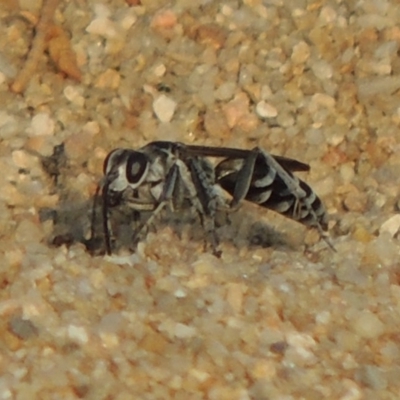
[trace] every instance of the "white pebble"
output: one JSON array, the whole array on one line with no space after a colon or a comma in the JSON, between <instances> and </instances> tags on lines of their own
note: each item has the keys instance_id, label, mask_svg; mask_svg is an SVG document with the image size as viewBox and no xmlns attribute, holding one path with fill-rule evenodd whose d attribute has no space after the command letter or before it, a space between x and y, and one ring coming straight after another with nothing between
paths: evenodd
<instances>
[{"instance_id":1,"label":"white pebble","mask_svg":"<svg viewBox=\"0 0 400 400\"><path fill-rule=\"evenodd\" d=\"M278 114L278 110L272 105L263 100L259 102L258 102L256 106L256 112L259 117L264 118L272 118L277 116Z\"/></svg>"},{"instance_id":2,"label":"white pebble","mask_svg":"<svg viewBox=\"0 0 400 400\"><path fill-rule=\"evenodd\" d=\"M119 22L118 24L122 29L126 31L130 29L135 23L137 21L137 17L133 10L129 10L123 17Z\"/></svg>"},{"instance_id":3,"label":"white pebble","mask_svg":"<svg viewBox=\"0 0 400 400\"><path fill-rule=\"evenodd\" d=\"M336 102L334 98L324 93L316 93L312 96L310 104L310 111L313 112L317 111L317 109L321 108L325 108L331 110L333 110L335 106Z\"/></svg>"},{"instance_id":4,"label":"white pebble","mask_svg":"<svg viewBox=\"0 0 400 400\"><path fill-rule=\"evenodd\" d=\"M32 243L36 241L40 241L44 237L44 233L41 226L29 220L22 220L18 225L15 231L14 237L16 242L20 244L26 243ZM32 197L36 194L33 193L27 193ZM27 199L28 197L24 198Z\"/></svg>"},{"instance_id":5,"label":"white pebble","mask_svg":"<svg viewBox=\"0 0 400 400\"><path fill-rule=\"evenodd\" d=\"M64 96L72 103L80 107L83 107L85 102L84 98L77 89L76 87L69 85L67 86L66 86L63 92Z\"/></svg>"},{"instance_id":6,"label":"white pebble","mask_svg":"<svg viewBox=\"0 0 400 400\"><path fill-rule=\"evenodd\" d=\"M109 8L106 5L98 3L94 5L94 12L97 18L98 17L103 18L107 18L111 16L111 12Z\"/></svg>"},{"instance_id":7,"label":"white pebble","mask_svg":"<svg viewBox=\"0 0 400 400\"><path fill-rule=\"evenodd\" d=\"M287 342L303 360L310 362L314 362L316 357L313 350L316 346L316 343L312 336L305 334L301 334L296 332L288 333L286 338Z\"/></svg>"},{"instance_id":8,"label":"white pebble","mask_svg":"<svg viewBox=\"0 0 400 400\"><path fill-rule=\"evenodd\" d=\"M326 324L330 322L332 316L330 311L325 310L316 314L316 315L315 319L317 323L322 324Z\"/></svg>"},{"instance_id":9,"label":"white pebble","mask_svg":"<svg viewBox=\"0 0 400 400\"><path fill-rule=\"evenodd\" d=\"M287 343L291 346L292 346L296 348L311 349L316 347L316 343L313 337L307 334L305 334L294 332L288 332L286 336Z\"/></svg>"},{"instance_id":10,"label":"white pebble","mask_svg":"<svg viewBox=\"0 0 400 400\"><path fill-rule=\"evenodd\" d=\"M82 131L86 133L88 133L92 135L98 134L100 131L100 126L98 122L96 121L88 121L83 127Z\"/></svg>"},{"instance_id":11,"label":"white pebble","mask_svg":"<svg viewBox=\"0 0 400 400\"><path fill-rule=\"evenodd\" d=\"M175 330L174 331L175 337L183 339L184 338L189 338L195 336L197 331L195 327L191 327L187 325L181 323L177 323L175 326Z\"/></svg>"},{"instance_id":12,"label":"white pebble","mask_svg":"<svg viewBox=\"0 0 400 400\"><path fill-rule=\"evenodd\" d=\"M331 65L327 62L324 60L319 60L313 63L312 62L311 68L313 72L316 77L322 80L329 79L331 78L333 74L333 70Z\"/></svg>"},{"instance_id":13,"label":"white pebble","mask_svg":"<svg viewBox=\"0 0 400 400\"><path fill-rule=\"evenodd\" d=\"M86 31L91 34L96 34L105 38L114 38L117 34L117 33L114 22L108 19L108 18L101 17L95 19L87 26Z\"/></svg>"},{"instance_id":14,"label":"white pebble","mask_svg":"<svg viewBox=\"0 0 400 400\"><path fill-rule=\"evenodd\" d=\"M381 234L385 232L389 233L391 237L394 237L400 229L400 214L397 214L392 216L383 223L380 228L379 233Z\"/></svg>"},{"instance_id":15,"label":"white pebble","mask_svg":"<svg viewBox=\"0 0 400 400\"><path fill-rule=\"evenodd\" d=\"M337 13L335 9L329 6L326 6L322 8L319 16L319 20L323 23L325 24L329 24L333 23L336 19L337 17Z\"/></svg>"},{"instance_id":16,"label":"white pebble","mask_svg":"<svg viewBox=\"0 0 400 400\"><path fill-rule=\"evenodd\" d=\"M174 114L177 104L174 100L164 95L161 95L155 99L153 103L153 108L154 112L158 119L162 122L170 122Z\"/></svg>"},{"instance_id":17,"label":"white pebble","mask_svg":"<svg viewBox=\"0 0 400 400\"><path fill-rule=\"evenodd\" d=\"M12 157L14 165L15 165L19 168L31 169L38 166L38 158L35 156L30 154L23 150L14 150L12 153Z\"/></svg>"},{"instance_id":18,"label":"white pebble","mask_svg":"<svg viewBox=\"0 0 400 400\"><path fill-rule=\"evenodd\" d=\"M374 339L378 337L384 333L385 329L384 325L377 316L369 311L365 310L360 312L356 318L352 322L352 326L355 333L366 339Z\"/></svg>"},{"instance_id":19,"label":"white pebble","mask_svg":"<svg viewBox=\"0 0 400 400\"><path fill-rule=\"evenodd\" d=\"M48 113L42 112L34 116L32 119L30 127L28 128L28 132L29 136L52 135L54 134L55 125L54 121L50 117Z\"/></svg>"},{"instance_id":20,"label":"white pebble","mask_svg":"<svg viewBox=\"0 0 400 400\"><path fill-rule=\"evenodd\" d=\"M272 97L272 91L269 85L263 85L261 88L261 95L260 93L261 99L265 100Z\"/></svg>"},{"instance_id":21,"label":"white pebble","mask_svg":"<svg viewBox=\"0 0 400 400\"><path fill-rule=\"evenodd\" d=\"M305 42L304 41L300 41L299 43L294 46L293 51L291 57L292 62L295 64L301 64L307 61L310 56L311 52L309 45Z\"/></svg>"},{"instance_id":22,"label":"white pebble","mask_svg":"<svg viewBox=\"0 0 400 400\"><path fill-rule=\"evenodd\" d=\"M87 332L85 328L74 325L69 325L68 328L68 337L72 340L74 340L82 344L84 344L88 342L88 336Z\"/></svg>"},{"instance_id":23,"label":"white pebble","mask_svg":"<svg viewBox=\"0 0 400 400\"><path fill-rule=\"evenodd\" d=\"M346 184L350 183L353 179L355 175L354 167L353 163L345 163L340 166L340 174L343 181Z\"/></svg>"},{"instance_id":24,"label":"white pebble","mask_svg":"<svg viewBox=\"0 0 400 400\"><path fill-rule=\"evenodd\" d=\"M175 297L180 298L184 298L188 295L187 294L183 289L177 289L174 293Z\"/></svg>"}]
</instances>

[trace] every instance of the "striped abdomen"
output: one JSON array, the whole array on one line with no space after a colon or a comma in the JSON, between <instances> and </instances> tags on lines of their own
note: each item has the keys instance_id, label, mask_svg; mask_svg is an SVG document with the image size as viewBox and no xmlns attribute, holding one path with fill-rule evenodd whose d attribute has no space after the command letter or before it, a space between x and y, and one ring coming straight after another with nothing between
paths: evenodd
<instances>
[{"instance_id":1,"label":"striped abdomen","mask_svg":"<svg viewBox=\"0 0 400 400\"><path fill-rule=\"evenodd\" d=\"M283 175L267 162L261 153L257 158L245 200L250 201L268 209L275 211L285 216L295 220L307 226L320 226L323 230L327 230L327 216L324 205L320 199L310 187L309 185L296 177L287 169L288 165L279 164L283 169L286 176L281 176ZM219 163L216 168L216 182L225 190L233 196L239 172L243 165L244 160L240 159L230 159L228 158Z\"/></svg>"}]
</instances>

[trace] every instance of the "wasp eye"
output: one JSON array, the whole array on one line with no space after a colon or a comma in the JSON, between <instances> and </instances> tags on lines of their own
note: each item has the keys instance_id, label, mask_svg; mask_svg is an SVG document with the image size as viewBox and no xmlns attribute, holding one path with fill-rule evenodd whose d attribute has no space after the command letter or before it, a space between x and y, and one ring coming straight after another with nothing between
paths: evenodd
<instances>
[{"instance_id":1,"label":"wasp eye","mask_svg":"<svg viewBox=\"0 0 400 400\"><path fill-rule=\"evenodd\" d=\"M129 183L133 184L137 184L144 176L147 170L149 162L147 156L142 153L138 152L134 152L127 160L126 171L126 177Z\"/></svg>"}]
</instances>

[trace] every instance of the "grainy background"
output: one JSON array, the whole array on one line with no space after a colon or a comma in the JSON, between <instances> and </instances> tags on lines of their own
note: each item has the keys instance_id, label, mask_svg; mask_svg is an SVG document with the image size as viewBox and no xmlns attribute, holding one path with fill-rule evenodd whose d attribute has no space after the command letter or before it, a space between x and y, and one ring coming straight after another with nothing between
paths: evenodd
<instances>
[{"instance_id":1,"label":"grainy background","mask_svg":"<svg viewBox=\"0 0 400 400\"><path fill-rule=\"evenodd\" d=\"M0 6L0 322L0 399L210 399L215 400L398 399L400 391L400 268L399 264L400 118L400 5L396 0L322 1L292 0L203 1L181 0L103 1L59 0L53 22L66 33L81 75L81 82L67 77L46 51L39 59L25 90L17 95L9 87L22 67L35 34L33 26L41 9L41 1L1 1ZM90 206L106 154L116 146L135 148L157 139L248 148L258 145L273 153L295 158L312 165L310 173L301 175L323 199L331 216L331 239L338 252L332 252L317 234L292 221L247 204L218 229L222 254L219 259L204 251L200 228L184 221L157 224L133 253L123 247L114 257L90 256L83 243L88 238ZM43 164L61 142L65 147L65 155ZM49 245L56 235L62 244L59 248Z\"/></svg>"}]
</instances>

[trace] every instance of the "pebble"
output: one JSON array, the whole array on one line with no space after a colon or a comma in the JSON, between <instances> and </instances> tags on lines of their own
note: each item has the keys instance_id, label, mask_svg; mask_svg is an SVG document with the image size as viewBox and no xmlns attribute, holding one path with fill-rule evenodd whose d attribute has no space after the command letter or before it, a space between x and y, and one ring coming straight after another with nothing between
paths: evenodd
<instances>
[{"instance_id":1,"label":"pebble","mask_svg":"<svg viewBox=\"0 0 400 400\"><path fill-rule=\"evenodd\" d=\"M114 22L107 18L103 17L100 17L95 19L87 26L86 30L89 34L98 35L105 38L115 38L117 35L117 30Z\"/></svg>"},{"instance_id":2,"label":"pebble","mask_svg":"<svg viewBox=\"0 0 400 400\"><path fill-rule=\"evenodd\" d=\"M124 12L122 16L119 20L118 22L118 26L122 28L124 31L128 31L136 22L137 21L137 17L133 9L127 10L129 11L124 10Z\"/></svg>"},{"instance_id":3,"label":"pebble","mask_svg":"<svg viewBox=\"0 0 400 400\"><path fill-rule=\"evenodd\" d=\"M235 82L224 82L216 89L214 95L217 100L225 101L229 100L233 97L236 90L237 86Z\"/></svg>"},{"instance_id":4,"label":"pebble","mask_svg":"<svg viewBox=\"0 0 400 400\"><path fill-rule=\"evenodd\" d=\"M311 349L316 347L316 343L312 336L305 334L299 333L295 331L296 332L291 332L286 335L286 340L288 344L296 348L307 349Z\"/></svg>"},{"instance_id":5,"label":"pebble","mask_svg":"<svg viewBox=\"0 0 400 400\"><path fill-rule=\"evenodd\" d=\"M6 80L7 79L5 74L2 72L0 72L0 85L4 83Z\"/></svg>"},{"instance_id":6,"label":"pebble","mask_svg":"<svg viewBox=\"0 0 400 400\"><path fill-rule=\"evenodd\" d=\"M100 74L97 79L95 83L95 87L100 88L102 88L117 89L120 85L121 78L120 75L116 70L112 69L107 69L107 70Z\"/></svg>"},{"instance_id":7,"label":"pebble","mask_svg":"<svg viewBox=\"0 0 400 400\"><path fill-rule=\"evenodd\" d=\"M31 243L33 236L39 243L43 239L44 235L43 231L39 225L31 220L25 219L20 222L16 228L15 237L16 242L21 244L26 243Z\"/></svg>"},{"instance_id":8,"label":"pebble","mask_svg":"<svg viewBox=\"0 0 400 400\"><path fill-rule=\"evenodd\" d=\"M314 352L316 346L316 342L310 335L296 332L291 332L286 335L286 340L289 345L289 348L284 357L291 361L296 362L298 361L297 357L299 357L304 361L308 363L314 363L316 359ZM294 354L289 351L290 349L294 350Z\"/></svg>"},{"instance_id":9,"label":"pebble","mask_svg":"<svg viewBox=\"0 0 400 400\"><path fill-rule=\"evenodd\" d=\"M65 152L68 159L76 160L81 159L87 158L88 151L92 148L93 142L93 134L89 131L79 131L81 132L74 133L67 137L64 142Z\"/></svg>"},{"instance_id":10,"label":"pebble","mask_svg":"<svg viewBox=\"0 0 400 400\"><path fill-rule=\"evenodd\" d=\"M382 16L375 14L366 14L358 17L356 23L363 29L375 28L378 31L380 31L388 26L390 26L392 23L391 19L387 16Z\"/></svg>"},{"instance_id":11,"label":"pebble","mask_svg":"<svg viewBox=\"0 0 400 400\"><path fill-rule=\"evenodd\" d=\"M324 60L319 60L311 64L311 69L316 77L322 80L329 79L333 76L333 69L331 65L327 62Z\"/></svg>"},{"instance_id":12,"label":"pebble","mask_svg":"<svg viewBox=\"0 0 400 400\"><path fill-rule=\"evenodd\" d=\"M361 213L365 211L366 209L368 200L366 194L362 192L356 191L351 191L351 192L347 194L344 200L344 204L347 210L355 212L359 212Z\"/></svg>"},{"instance_id":13,"label":"pebble","mask_svg":"<svg viewBox=\"0 0 400 400\"><path fill-rule=\"evenodd\" d=\"M395 75L393 76L386 76L370 77L367 79L362 79L358 80L357 84L358 88L358 95L360 96L360 100L374 96L379 95L389 95L397 91L400 87L400 76Z\"/></svg>"},{"instance_id":14,"label":"pebble","mask_svg":"<svg viewBox=\"0 0 400 400\"><path fill-rule=\"evenodd\" d=\"M38 330L36 327L30 320L21 318L20 316L16 316L12 317L9 323L9 327L11 332L19 338L23 340L27 340L32 337L37 336L38 332Z\"/></svg>"},{"instance_id":15,"label":"pebble","mask_svg":"<svg viewBox=\"0 0 400 400\"><path fill-rule=\"evenodd\" d=\"M97 3L94 6L94 12L96 17L101 18L109 18L111 15L111 11L105 4Z\"/></svg>"},{"instance_id":16,"label":"pebble","mask_svg":"<svg viewBox=\"0 0 400 400\"><path fill-rule=\"evenodd\" d=\"M325 6L321 8L321 13L320 11L319 18L320 22L321 22L325 24L330 24L334 22L335 21L337 17L337 13L332 7L328 6Z\"/></svg>"},{"instance_id":17,"label":"pebble","mask_svg":"<svg viewBox=\"0 0 400 400\"><path fill-rule=\"evenodd\" d=\"M18 121L15 116L11 115L5 111L1 110L0 111L0 138L2 139L6 139L10 138L15 135L18 131L19 130L19 126Z\"/></svg>"},{"instance_id":18,"label":"pebble","mask_svg":"<svg viewBox=\"0 0 400 400\"><path fill-rule=\"evenodd\" d=\"M343 395L339 396L339 400L362 400L364 397L363 391L360 388L355 382L349 379L344 379L343 381L342 379L343 391Z\"/></svg>"},{"instance_id":19,"label":"pebble","mask_svg":"<svg viewBox=\"0 0 400 400\"><path fill-rule=\"evenodd\" d=\"M367 310L363 310L350 322L352 327L355 332L363 338L368 339L375 339L384 333L385 329L384 325L378 317L374 314Z\"/></svg>"},{"instance_id":20,"label":"pebble","mask_svg":"<svg viewBox=\"0 0 400 400\"><path fill-rule=\"evenodd\" d=\"M399 47L399 45L396 40L392 40L387 42L386 42L377 47L377 48L374 53L374 57L379 59L383 59L390 58L396 55Z\"/></svg>"},{"instance_id":21,"label":"pebble","mask_svg":"<svg viewBox=\"0 0 400 400\"><path fill-rule=\"evenodd\" d=\"M273 118L277 116L278 112L277 108L263 100L262 100L256 104L256 112L260 118Z\"/></svg>"},{"instance_id":22,"label":"pebble","mask_svg":"<svg viewBox=\"0 0 400 400\"><path fill-rule=\"evenodd\" d=\"M190 338L196 335L198 330L194 327L192 327L182 323L176 323L174 331L175 337L182 339Z\"/></svg>"},{"instance_id":23,"label":"pebble","mask_svg":"<svg viewBox=\"0 0 400 400\"><path fill-rule=\"evenodd\" d=\"M361 370L361 373L358 374L362 383L375 390L384 390L387 386L388 382L384 370L380 367L373 365L364 365Z\"/></svg>"},{"instance_id":24,"label":"pebble","mask_svg":"<svg viewBox=\"0 0 400 400\"><path fill-rule=\"evenodd\" d=\"M112 348L116 348L120 343L119 337L116 334L108 332L100 332L99 335L100 338L104 347L107 348L111 349Z\"/></svg>"},{"instance_id":25,"label":"pebble","mask_svg":"<svg viewBox=\"0 0 400 400\"><path fill-rule=\"evenodd\" d=\"M228 126L232 128L238 124L241 119L246 117L249 112L248 107L249 109L249 99L244 92L240 92L235 96L233 100L223 106L223 109Z\"/></svg>"},{"instance_id":26,"label":"pebble","mask_svg":"<svg viewBox=\"0 0 400 400\"><path fill-rule=\"evenodd\" d=\"M17 69L15 67L9 60L5 55L0 52L0 75L4 76L4 80L7 78L13 78L15 77L17 73Z\"/></svg>"},{"instance_id":27,"label":"pebble","mask_svg":"<svg viewBox=\"0 0 400 400\"><path fill-rule=\"evenodd\" d=\"M26 10L35 13L39 11L41 6L42 6L42 1L40 0L19 0L18 2L21 9L25 11Z\"/></svg>"},{"instance_id":28,"label":"pebble","mask_svg":"<svg viewBox=\"0 0 400 400\"><path fill-rule=\"evenodd\" d=\"M153 110L158 119L162 122L170 122L172 119L176 109L177 105L177 103L172 99L163 94L159 96L153 101Z\"/></svg>"},{"instance_id":29,"label":"pebble","mask_svg":"<svg viewBox=\"0 0 400 400\"><path fill-rule=\"evenodd\" d=\"M36 167L38 167L38 157L35 156L30 154L24 150L16 150L12 152L12 159L15 166L22 169L32 169Z\"/></svg>"},{"instance_id":30,"label":"pebble","mask_svg":"<svg viewBox=\"0 0 400 400\"><path fill-rule=\"evenodd\" d=\"M52 155L54 150L54 143L53 136L42 135L40 136L35 136L31 137L26 141L25 148L38 154L42 156L48 157Z\"/></svg>"},{"instance_id":31,"label":"pebble","mask_svg":"<svg viewBox=\"0 0 400 400\"><path fill-rule=\"evenodd\" d=\"M334 98L324 93L315 93L311 98L310 104L309 105L309 109L311 113L313 113L317 112L320 108L325 108L329 110L334 110L334 109L336 102Z\"/></svg>"},{"instance_id":32,"label":"pebble","mask_svg":"<svg viewBox=\"0 0 400 400\"><path fill-rule=\"evenodd\" d=\"M309 45L305 42L303 41L298 42L293 48L292 54L291 57L291 61L295 64L302 64L306 62L309 59L311 52Z\"/></svg>"},{"instance_id":33,"label":"pebble","mask_svg":"<svg viewBox=\"0 0 400 400\"><path fill-rule=\"evenodd\" d=\"M234 312L239 314L242 310L243 302L243 293L245 293L247 289L246 285L244 285L237 283L231 283L228 285L226 298L227 302L234 311Z\"/></svg>"},{"instance_id":34,"label":"pebble","mask_svg":"<svg viewBox=\"0 0 400 400\"><path fill-rule=\"evenodd\" d=\"M309 145L319 145L323 143L324 141L324 136L321 131L320 129L310 128L305 132L305 136L306 140Z\"/></svg>"},{"instance_id":35,"label":"pebble","mask_svg":"<svg viewBox=\"0 0 400 400\"><path fill-rule=\"evenodd\" d=\"M270 86L268 85L262 85L261 87L260 96L262 100L266 100L272 97L272 91Z\"/></svg>"},{"instance_id":36,"label":"pebble","mask_svg":"<svg viewBox=\"0 0 400 400\"><path fill-rule=\"evenodd\" d=\"M278 125L286 129L292 127L295 123L295 119L293 115L289 112L285 111L281 112L279 112L279 114L277 117L277 121Z\"/></svg>"},{"instance_id":37,"label":"pebble","mask_svg":"<svg viewBox=\"0 0 400 400\"><path fill-rule=\"evenodd\" d=\"M397 214L392 216L383 223L380 228L379 233L381 234L386 232L390 234L391 237L393 237L399 232L400 228L400 214Z\"/></svg>"},{"instance_id":38,"label":"pebble","mask_svg":"<svg viewBox=\"0 0 400 400\"><path fill-rule=\"evenodd\" d=\"M155 76L160 78L161 77L165 75L167 69L166 68L165 64L161 63L153 67L152 71Z\"/></svg>"},{"instance_id":39,"label":"pebble","mask_svg":"<svg viewBox=\"0 0 400 400\"><path fill-rule=\"evenodd\" d=\"M274 363L269 360L258 360L254 365L249 372L250 373L252 378L255 379L266 379L264 380L273 379L276 375L276 368L274 364Z\"/></svg>"},{"instance_id":40,"label":"pebble","mask_svg":"<svg viewBox=\"0 0 400 400\"><path fill-rule=\"evenodd\" d=\"M204 25L200 25L197 30L197 39L201 44L205 45L210 46L216 50L220 49L224 44L227 38L227 34L223 28L219 25L215 24L206 24Z\"/></svg>"},{"instance_id":41,"label":"pebble","mask_svg":"<svg viewBox=\"0 0 400 400\"><path fill-rule=\"evenodd\" d=\"M68 330L67 332L69 339L70 339L77 342L82 344L86 344L87 343L89 339L87 331L84 327L77 326L72 324L68 326Z\"/></svg>"},{"instance_id":42,"label":"pebble","mask_svg":"<svg viewBox=\"0 0 400 400\"><path fill-rule=\"evenodd\" d=\"M71 85L67 85L69 86L66 86L63 92L64 95L70 102L79 107L83 107L84 106L85 100L83 96L81 95L80 90L76 87Z\"/></svg>"},{"instance_id":43,"label":"pebble","mask_svg":"<svg viewBox=\"0 0 400 400\"><path fill-rule=\"evenodd\" d=\"M152 28L159 29L169 29L173 28L176 24L177 23L177 19L176 15L172 10L168 9L164 10L162 10L155 14L152 19L150 25Z\"/></svg>"},{"instance_id":44,"label":"pebble","mask_svg":"<svg viewBox=\"0 0 400 400\"><path fill-rule=\"evenodd\" d=\"M100 127L98 122L96 121L89 121L83 126L82 131L91 135L95 135L99 133L100 131Z\"/></svg>"},{"instance_id":45,"label":"pebble","mask_svg":"<svg viewBox=\"0 0 400 400\"><path fill-rule=\"evenodd\" d=\"M350 182L354 179L355 173L354 168L354 164L352 163L347 163L340 165L340 174L342 179L345 184L352 183Z\"/></svg>"},{"instance_id":46,"label":"pebble","mask_svg":"<svg viewBox=\"0 0 400 400\"><path fill-rule=\"evenodd\" d=\"M27 131L28 135L32 137L33 136L48 135L53 135L55 130L55 124L53 120L48 113L44 112L40 112L33 117L30 126Z\"/></svg>"}]
</instances>

